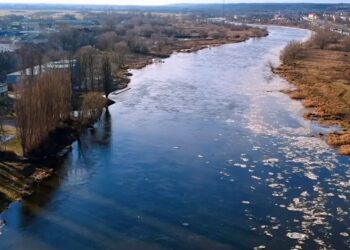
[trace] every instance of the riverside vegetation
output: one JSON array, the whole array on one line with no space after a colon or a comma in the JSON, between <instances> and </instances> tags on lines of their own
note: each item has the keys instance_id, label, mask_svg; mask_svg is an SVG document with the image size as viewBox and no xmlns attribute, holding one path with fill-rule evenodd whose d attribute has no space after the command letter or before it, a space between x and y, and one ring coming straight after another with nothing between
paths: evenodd
<instances>
[{"instance_id":1,"label":"riverside vegetation","mask_svg":"<svg viewBox=\"0 0 350 250\"><path fill-rule=\"evenodd\" d=\"M33 184L41 181L51 175L54 170L49 168L51 159L55 159L61 150L68 151L72 142L78 138L82 130L91 125L97 120L108 103L107 97L113 91L126 88L130 77L129 69L141 68L152 62L154 58L166 58L174 52L192 52L210 46L244 41L252 37L267 36L267 30L240 25L212 23L191 15L108 13L84 13L84 17L98 19L99 25L87 28L62 26L58 32L45 34L48 42L39 46L25 44L13 52L0 53L0 63L4 65L0 74L1 81L12 71L28 69L30 73L22 79L13 89L15 98L2 98L1 107L0 126L1 138L14 137L11 141L1 140L0 151L0 193L6 206L9 201L18 199L33 192ZM47 62L65 60L70 66L65 69L44 69ZM34 72L39 69L40 74Z\"/></svg>"},{"instance_id":2,"label":"riverside vegetation","mask_svg":"<svg viewBox=\"0 0 350 250\"><path fill-rule=\"evenodd\" d=\"M350 37L342 36L336 33L330 31L318 30L312 36L310 40L304 43L292 42L282 51L281 56L282 65L275 70L298 88L288 91L288 94L294 99L301 100L306 108L305 117L322 123L329 126L339 126L337 132L330 133L327 137L327 142L331 145L339 148L340 153L346 155L350 155L350 59Z\"/></svg>"}]
</instances>

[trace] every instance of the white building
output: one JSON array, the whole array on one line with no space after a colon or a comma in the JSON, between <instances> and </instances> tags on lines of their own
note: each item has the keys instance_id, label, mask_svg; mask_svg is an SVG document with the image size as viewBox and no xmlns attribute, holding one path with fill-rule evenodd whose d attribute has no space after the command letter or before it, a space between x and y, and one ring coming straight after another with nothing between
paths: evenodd
<instances>
[{"instance_id":1,"label":"white building","mask_svg":"<svg viewBox=\"0 0 350 250\"><path fill-rule=\"evenodd\" d=\"M308 15L308 19L311 21L315 21L319 19L319 16L315 13L311 13Z\"/></svg>"},{"instance_id":2,"label":"white building","mask_svg":"<svg viewBox=\"0 0 350 250\"><path fill-rule=\"evenodd\" d=\"M0 83L0 96L6 96L8 92L8 87L7 83Z\"/></svg>"},{"instance_id":3,"label":"white building","mask_svg":"<svg viewBox=\"0 0 350 250\"><path fill-rule=\"evenodd\" d=\"M75 61L63 60L61 61L50 62L41 66L35 66L33 69L33 73L30 68L28 68L24 70L11 73L6 75L6 83L10 85L18 84L23 76L38 75L46 71L57 69L66 69L70 68L72 62L74 67L75 65Z\"/></svg>"}]
</instances>

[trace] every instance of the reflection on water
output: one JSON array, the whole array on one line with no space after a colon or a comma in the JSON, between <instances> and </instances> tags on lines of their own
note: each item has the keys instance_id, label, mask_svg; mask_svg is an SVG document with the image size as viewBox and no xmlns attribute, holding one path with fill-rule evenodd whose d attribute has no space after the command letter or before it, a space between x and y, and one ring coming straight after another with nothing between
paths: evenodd
<instances>
[{"instance_id":1,"label":"reflection on water","mask_svg":"<svg viewBox=\"0 0 350 250\"><path fill-rule=\"evenodd\" d=\"M7 222L0 238L0 249L239 249L302 249L329 248L344 249L350 246L349 238L349 195L350 179L349 160L338 155L321 140L314 136L322 129L303 119L301 104L280 93L281 89L289 87L288 83L271 74L267 62L277 63L279 50L290 41L303 39L309 34L305 31L296 29L272 27L270 37L210 49L191 54L176 54L161 64L154 64L142 70L134 71L130 91L115 96L116 104L110 107L92 131L86 131L81 140L73 145L73 150L67 158L57 163L57 174L40 186L35 194L23 202L14 204L2 216Z\"/></svg>"}]
</instances>

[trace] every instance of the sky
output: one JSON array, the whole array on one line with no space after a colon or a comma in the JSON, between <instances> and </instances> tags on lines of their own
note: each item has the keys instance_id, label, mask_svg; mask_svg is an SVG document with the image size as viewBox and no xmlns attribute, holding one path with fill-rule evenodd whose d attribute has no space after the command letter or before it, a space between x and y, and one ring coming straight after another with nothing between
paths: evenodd
<instances>
[{"instance_id":1,"label":"sky","mask_svg":"<svg viewBox=\"0 0 350 250\"><path fill-rule=\"evenodd\" d=\"M128 5L162 5L178 3L222 3L223 0L165 0L0 0L0 3L47 3L56 4L60 3L65 4L95 4ZM240 3L245 2L249 3L256 2L306 2L311 3L311 2L334 3L350 3L350 0L226 0L227 3Z\"/></svg>"}]
</instances>

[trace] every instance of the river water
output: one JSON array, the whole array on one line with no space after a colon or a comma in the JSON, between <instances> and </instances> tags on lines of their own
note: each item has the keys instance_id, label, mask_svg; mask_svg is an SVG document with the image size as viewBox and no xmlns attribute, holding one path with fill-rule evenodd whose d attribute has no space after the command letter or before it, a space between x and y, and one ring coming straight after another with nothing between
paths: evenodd
<instances>
[{"instance_id":1,"label":"river water","mask_svg":"<svg viewBox=\"0 0 350 250\"><path fill-rule=\"evenodd\" d=\"M350 245L349 192L350 180L349 159L340 156L316 136L322 128L303 119L303 108L299 102L293 101L279 90L291 87L288 83L270 72L267 62L277 63L279 51L290 41L305 39L309 34L304 30L269 26L270 34L267 38L252 39L246 42L207 49L195 53L174 55L163 63L155 64L133 72L131 90L115 96L116 104L110 107L97 124L95 132L87 131L79 143L74 143L72 152L63 161L57 162L57 173L38 188L36 193L24 201L12 204L1 216L7 222L1 230L0 249L229 249L318 249L347 249Z\"/></svg>"}]
</instances>

